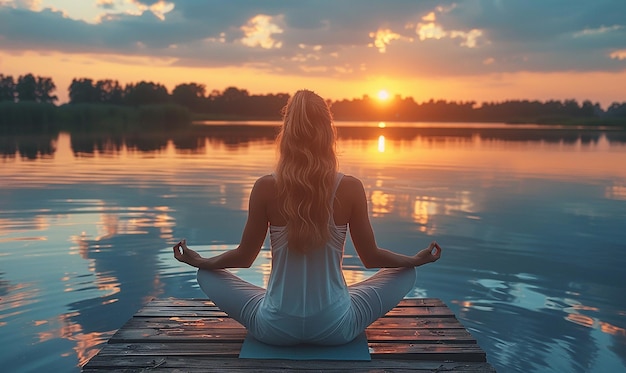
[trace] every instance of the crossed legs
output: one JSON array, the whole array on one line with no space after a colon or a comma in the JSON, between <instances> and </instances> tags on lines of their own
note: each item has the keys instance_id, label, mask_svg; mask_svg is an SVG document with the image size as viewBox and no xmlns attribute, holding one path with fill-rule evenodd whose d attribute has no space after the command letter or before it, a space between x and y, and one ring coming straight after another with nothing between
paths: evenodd
<instances>
[{"instance_id":1,"label":"crossed legs","mask_svg":"<svg viewBox=\"0 0 626 373\"><path fill-rule=\"evenodd\" d=\"M342 324L349 329L341 331L347 342L356 337L372 323L395 307L414 286L416 278L416 272L414 268L384 268L366 280L349 286L348 290L351 300L351 310ZM266 293L266 289L252 284L231 273L229 270L199 270L197 276L198 282L202 290L218 307L247 328L255 325L255 319L262 300Z\"/></svg>"}]
</instances>

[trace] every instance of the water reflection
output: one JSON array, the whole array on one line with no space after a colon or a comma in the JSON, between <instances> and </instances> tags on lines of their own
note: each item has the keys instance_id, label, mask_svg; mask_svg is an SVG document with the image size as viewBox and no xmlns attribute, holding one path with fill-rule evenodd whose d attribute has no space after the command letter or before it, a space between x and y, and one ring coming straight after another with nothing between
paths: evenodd
<instances>
[{"instance_id":1,"label":"water reflection","mask_svg":"<svg viewBox=\"0 0 626 373\"><path fill-rule=\"evenodd\" d=\"M610 186L607 186L605 196L608 199L626 200L626 185L614 185Z\"/></svg>"},{"instance_id":2,"label":"water reflection","mask_svg":"<svg viewBox=\"0 0 626 373\"><path fill-rule=\"evenodd\" d=\"M52 157L56 150L55 140L58 136L58 133L51 133L49 134L21 135L11 136L0 136L0 159L7 159L14 158L18 156L26 159L33 160Z\"/></svg>"},{"instance_id":3,"label":"water reflection","mask_svg":"<svg viewBox=\"0 0 626 373\"><path fill-rule=\"evenodd\" d=\"M380 153L384 153L385 151L385 139L384 135L380 135L378 138L378 150Z\"/></svg>"},{"instance_id":4,"label":"water reflection","mask_svg":"<svg viewBox=\"0 0 626 373\"><path fill-rule=\"evenodd\" d=\"M390 126L382 121L375 127L364 124L350 124L339 122L338 128L339 139L360 140L378 139L378 151L384 154L386 140L403 142L423 139L432 144L443 141L454 145L487 142L504 142L573 145L578 147L585 146L594 146L600 149L604 149L611 145L626 143L625 131L591 129L551 128L538 130L536 126L513 126L509 128L496 125L475 128ZM95 154L118 154L124 151L163 152L171 141L175 149L183 153L196 154L203 153L208 145L224 144L227 148L239 149L255 142L272 142L277 132L279 122L253 126L229 124L206 126L196 126L189 130L178 133L123 134L119 133L104 134L100 133L76 133L71 135L71 149L76 156L91 156ZM54 155L58 133L38 135L0 136L0 153L3 158L13 158L17 156L33 160Z\"/></svg>"},{"instance_id":5,"label":"water reflection","mask_svg":"<svg viewBox=\"0 0 626 373\"><path fill-rule=\"evenodd\" d=\"M395 128L390 123L363 128L340 127L338 147L342 171L361 177L367 190L372 220L379 245L410 255L434 238L446 244L446 257L436 266L419 269L418 285L411 296L435 296L447 302L487 351L489 360L501 371L620 371L626 367L626 305L623 278L626 207L626 131L484 128ZM258 176L271 171L275 156L273 140L277 128L260 126L245 132L241 127L212 126L180 134L128 135L62 134L29 138L1 138L0 235L0 340L0 364L18 370L72 370L92 356L106 339L152 297L201 297L193 270L171 259L171 245L183 237L202 252L212 254L236 247L245 221L249 191ZM236 272L255 284L267 285L271 264L267 242L253 266ZM349 240L343 267L347 283L361 281L374 272L363 268Z\"/></svg>"},{"instance_id":6,"label":"water reflection","mask_svg":"<svg viewBox=\"0 0 626 373\"><path fill-rule=\"evenodd\" d=\"M609 336L610 349L622 350L615 356L603 356L605 366L617 368L613 371L619 371L625 362L623 353L625 338L624 329L602 318L606 317L617 320L611 309L601 309L595 306L586 305L573 298L581 295L570 292L561 298L554 294L554 289L545 288L548 283L529 274L517 274L518 282L511 278L504 280L489 279L484 277L472 282L481 289L472 289L477 294L481 294L482 298L474 297L461 301L454 301L459 307L459 315L464 318L484 321L475 324L482 333L492 334L492 338L498 342L494 344L494 352L498 354L501 364L509 369L517 371L541 371L548 367L554 371L574 371L579 372L596 371L597 362L602 353L597 341L603 333ZM573 323L581 328L572 327ZM499 277L511 277L503 274ZM539 336L551 336L543 339Z\"/></svg>"}]
</instances>

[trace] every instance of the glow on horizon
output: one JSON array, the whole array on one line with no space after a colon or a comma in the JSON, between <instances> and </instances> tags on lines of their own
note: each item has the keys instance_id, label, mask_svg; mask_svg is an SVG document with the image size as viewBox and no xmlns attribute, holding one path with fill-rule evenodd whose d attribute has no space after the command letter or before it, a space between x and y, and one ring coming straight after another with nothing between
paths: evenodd
<instances>
[{"instance_id":1,"label":"glow on horizon","mask_svg":"<svg viewBox=\"0 0 626 373\"><path fill-rule=\"evenodd\" d=\"M604 72L584 73L531 73L499 74L461 79L454 78L380 77L367 80L357 79L351 80L328 77L281 75L266 73L250 68L239 67L217 68L192 68L172 65L168 59L141 57L131 57L114 55L98 56L83 54L42 53L38 52L8 53L0 51L0 70L5 75L18 76L31 73L37 76L51 77L55 81L59 105L68 101L67 89L73 78L111 79L120 81L122 85L143 80L157 82L166 86L170 92L177 84L192 82L206 85L208 93L214 89L221 91L230 86L248 90L250 94L291 93L303 88L312 89L329 100L353 99L367 95L376 96L378 92L371 87L379 85L382 80L399 95L413 98L417 102L439 99L460 101L497 102L514 99L536 99L542 101L551 100L576 99L580 102L587 99L600 103L605 109L613 102L622 102L626 100L622 87L626 86L626 73L617 74Z\"/></svg>"},{"instance_id":2,"label":"glow on horizon","mask_svg":"<svg viewBox=\"0 0 626 373\"><path fill-rule=\"evenodd\" d=\"M377 94L378 99L382 101L385 101L389 99L390 97L390 93L389 95L388 91L383 89L384 90L380 90Z\"/></svg>"}]
</instances>

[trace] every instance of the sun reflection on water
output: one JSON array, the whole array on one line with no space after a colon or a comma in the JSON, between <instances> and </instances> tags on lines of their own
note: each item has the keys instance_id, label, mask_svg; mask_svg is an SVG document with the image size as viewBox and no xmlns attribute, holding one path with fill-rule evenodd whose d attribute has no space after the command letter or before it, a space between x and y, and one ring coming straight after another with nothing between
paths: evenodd
<instances>
[{"instance_id":1,"label":"sun reflection on water","mask_svg":"<svg viewBox=\"0 0 626 373\"><path fill-rule=\"evenodd\" d=\"M378 152L380 153L384 153L385 151L385 137L382 135L380 135L378 139Z\"/></svg>"}]
</instances>

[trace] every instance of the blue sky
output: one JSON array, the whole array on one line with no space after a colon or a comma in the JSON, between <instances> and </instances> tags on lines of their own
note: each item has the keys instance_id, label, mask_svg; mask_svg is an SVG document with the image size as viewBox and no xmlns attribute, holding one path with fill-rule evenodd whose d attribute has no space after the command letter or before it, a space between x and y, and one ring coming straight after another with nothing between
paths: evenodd
<instances>
[{"instance_id":1,"label":"blue sky","mask_svg":"<svg viewBox=\"0 0 626 373\"><path fill-rule=\"evenodd\" d=\"M494 100L515 98L548 99L585 98L605 104L626 101L626 95L617 86L626 86L626 1L622 0L525 0L410 1L330 0L310 1L92 0L0 0L0 73L18 75L30 72L53 77L62 92L72 77L112 78L127 82L140 79L157 81L172 87L177 83L196 81L219 91L232 84L258 93L287 92L299 88L298 84L322 91L328 96L351 98L385 89L392 93L419 99Z\"/></svg>"}]
</instances>

